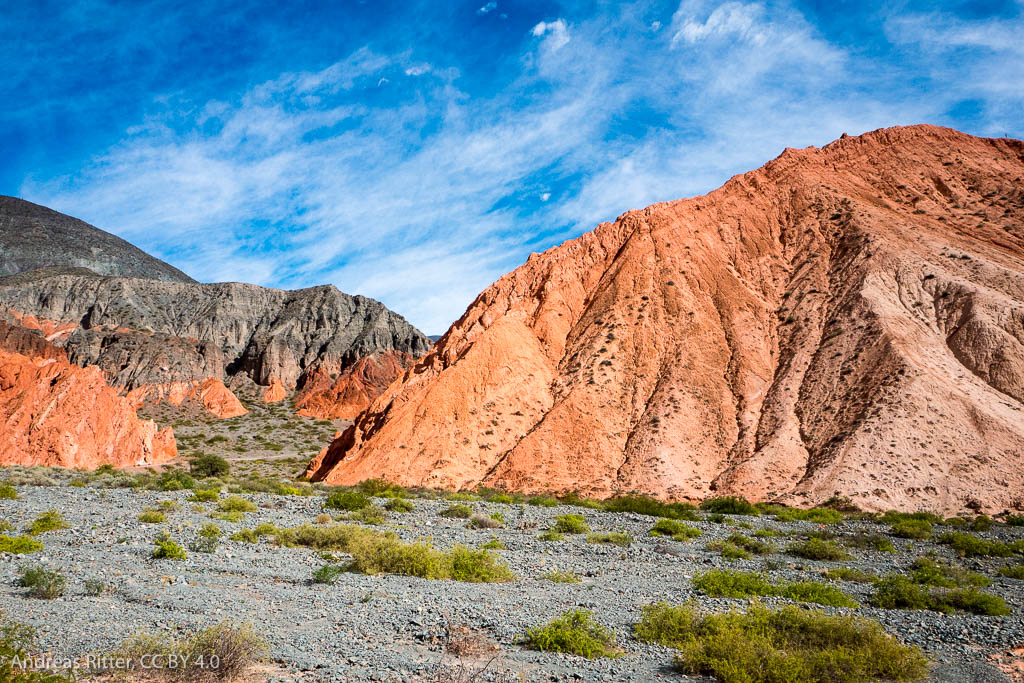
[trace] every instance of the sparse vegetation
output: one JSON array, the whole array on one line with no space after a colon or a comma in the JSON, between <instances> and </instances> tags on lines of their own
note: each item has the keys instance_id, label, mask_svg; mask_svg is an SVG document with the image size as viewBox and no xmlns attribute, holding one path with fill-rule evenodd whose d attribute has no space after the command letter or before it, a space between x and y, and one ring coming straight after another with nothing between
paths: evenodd
<instances>
[{"instance_id":1,"label":"sparse vegetation","mask_svg":"<svg viewBox=\"0 0 1024 683\"><path fill-rule=\"evenodd\" d=\"M139 523L162 523L166 522L166 517L164 513L158 510L152 509L148 509L139 514L138 519Z\"/></svg>"},{"instance_id":2,"label":"sparse vegetation","mask_svg":"<svg viewBox=\"0 0 1024 683\"><path fill-rule=\"evenodd\" d=\"M670 519L660 519L652 528L648 534L652 536L667 536L677 541L684 542L700 536L702 534L701 530L691 525L686 524Z\"/></svg>"},{"instance_id":3,"label":"sparse vegetation","mask_svg":"<svg viewBox=\"0 0 1024 683\"><path fill-rule=\"evenodd\" d=\"M537 539L548 542L557 542L565 540L565 535L557 531L549 529L537 536Z\"/></svg>"},{"instance_id":4,"label":"sparse vegetation","mask_svg":"<svg viewBox=\"0 0 1024 683\"><path fill-rule=\"evenodd\" d=\"M194 489L192 495L187 499L191 502L216 502L219 498L219 488L213 488L209 489Z\"/></svg>"},{"instance_id":5,"label":"sparse vegetation","mask_svg":"<svg viewBox=\"0 0 1024 683\"><path fill-rule=\"evenodd\" d=\"M626 533L617 531L613 532L601 532L588 534L587 543L606 545L613 545L623 547L629 546L632 542L632 538Z\"/></svg>"},{"instance_id":6,"label":"sparse vegetation","mask_svg":"<svg viewBox=\"0 0 1024 683\"><path fill-rule=\"evenodd\" d=\"M0 535L0 552L4 553L21 554L27 554L40 551L44 547L42 543L36 539L29 536L21 536L13 537L5 535Z\"/></svg>"},{"instance_id":7,"label":"sparse vegetation","mask_svg":"<svg viewBox=\"0 0 1024 683\"><path fill-rule=\"evenodd\" d=\"M879 534L867 534L859 533L849 535L842 537L841 541L844 546L864 550L872 550L880 552L897 552L892 543L886 536Z\"/></svg>"},{"instance_id":8,"label":"sparse vegetation","mask_svg":"<svg viewBox=\"0 0 1024 683\"><path fill-rule=\"evenodd\" d=\"M18 499L18 493L14 486L4 482L0 482L0 499L13 500Z\"/></svg>"},{"instance_id":9,"label":"sparse vegetation","mask_svg":"<svg viewBox=\"0 0 1024 683\"><path fill-rule=\"evenodd\" d=\"M344 574L344 569L340 567L328 564L320 567L312 573L312 583L331 585L335 584L340 576Z\"/></svg>"},{"instance_id":10,"label":"sparse vegetation","mask_svg":"<svg viewBox=\"0 0 1024 683\"><path fill-rule=\"evenodd\" d=\"M16 664L19 659L23 661L39 651L34 629L19 623L10 621L0 612L0 681L9 681L17 683L70 683L74 678L45 671L35 671L30 668L24 669Z\"/></svg>"},{"instance_id":11,"label":"sparse vegetation","mask_svg":"<svg viewBox=\"0 0 1024 683\"><path fill-rule=\"evenodd\" d=\"M505 544L499 539L493 536L490 540L485 543L481 544L480 548L484 550L506 550L507 548Z\"/></svg>"},{"instance_id":12,"label":"sparse vegetation","mask_svg":"<svg viewBox=\"0 0 1024 683\"><path fill-rule=\"evenodd\" d=\"M503 522L492 516L488 516L480 514L473 514L469 519L468 528L481 529L491 529L500 528L503 526Z\"/></svg>"},{"instance_id":13,"label":"sparse vegetation","mask_svg":"<svg viewBox=\"0 0 1024 683\"><path fill-rule=\"evenodd\" d=\"M66 587L66 579L59 571L46 569L40 565L23 569L18 580L18 585L27 589L26 594L32 597L42 599L53 599L63 595Z\"/></svg>"},{"instance_id":14,"label":"sparse vegetation","mask_svg":"<svg viewBox=\"0 0 1024 683\"><path fill-rule=\"evenodd\" d=\"M833 509L819 508L804 509L792 508L776 508L772 510L776 520L782 522L790 522L803 521L818 524L837 524L842 522L844 516L839 512Z\"/></svg>"},{"instance_id":15,"label":"sparse vegetation","mask_svg":"<svg viewBox=\"0 0 1024 683\"><path fill-rule=\"evenodd\" d=\"M572 572L553 570L541 576L540 578L555 583L581 583L582 579Z\"/></svg>"},{"instance_id":16,"label":"sparse vegetation","mask_svg":"<svg viewBox=\"0 0 1024 683\"><path fill-rule=\"evenodd\" d=\"M831 616L817 610L807 611L789 605L775 611L755 603L747 612L701 615L691 606L677 607L661 603L645 607L634 631L639 640L658 643L680 649L674 663L683 673L709 676L730 683L815 683L823 681L858 683L879 679L903 681L919 680L927 676L928 662L918 648L903 645L885 633L879 623L856 616Z\"/></svg>"},{"instance_id":17,"label":"sparse vegetation","mask_svg":"<svg viewBox=\"0 0 1024 683\"><path fill-rule=\"evenodd\" d=\"M771 583L764 575L751 572L742 572L723 570L713 570L697 575L693 580L693 587L704 592L711 597L723 597L742 598L756 596L778 596L802 602L811 602L828 606L845 607L857 607L858 603L841 591L826 584L812 581Z\"/></svg>"},{"instance_id":18,"label":"sparse vegetation","mask_svg":"<svg viewBox=\"0 0 1024 683\"><path fill-rule=\"evenodd\" d=\"M469 506L462 504L455 504L446 508L439 513L439 516L447 518L464 519L468 519L473 515L473 510Z\"/></svg>"},{"instance_id":19,"label":"sparse vegetation","mask_svg":"<svg viewBox=\"0 0 1024 683\"><path fill-rule=\"evenodd\" d=\"M388 514L381 508L371 504L371 505L357 510L348 514L344 519L370 525L383 525L388 519Z\"/></svg>"},{"instance_id":20,"label":"sparse vegetation","mask_svg":"<svg viewBox=\"0 0 1024 683\"><path fill-rule=\"evenodd\" d=\"M874 583L881 578L876 575L858 568L846 567L829 569L824 576L832 580L838 580L859 583Z\"/></svg>"},{"instance_id":21,"label":"sparse vegetation","mask_svg":"<svg viewBox=\"0 0 1024 683\"><path fill-rule=\"evenodd\" d=\"M893 522L890 527L890 533L896 537L917 540L924 540L930 538L933 532L932 524L928 521L920 519L900 519Z\"/></svg>"},{"instance_id":22,"label":"sparse vegetation","mask_svg":"<svg viewBox=\"0 0 1024 683\"><path fill-rule=\"evenodd\" d=\"M1011 544L979 538L968 533L953 532L945 534L936 540L940 543L948 545L962 557L1008 557L1016 553L1024 553L1024 541L1017 541Z\"/></svg>"},{"instance_id":23,"label":"sparse vegetation","mask_svg":"<svg viewBox=\"0 0 1024 683\"><path fill-rule=\"evenodd\" d=\"M92 578L84 580L83 587L86 595L94 597L102 595L106 590L106 586L105 582L99 579Z\"/></svg>"},{"instance_id":24,"label":"sparse vegetation","mask_svg":"<svg viewBox=\"0 0 1024 683\"><path fill-rule=\"evenodd\" d=\"M331 493L324 502L324 506L330 509L334 509L351 512L369 507L372 503L369 497L365 494L358 491L344 490L339 490Z\"/></svg>"},{"instance_id":25,"label":"sparse vegetation","mask_svg":"<svg viewBox=\"0 0 1024 683\"><path fill-rule=\"evenodd\" d=\"M190 471L192 475L203 478L212 477L220 477L228 475L231 469L230 465L226 459L217 455L211 454L204 454L190 460Z\"/></svg>"},{"instance_id":26,"label":"sparse vegetation","mask_svg":"<svg viewBox=\"0 0 1024 683\"><path fill-rule=\"evenodd\" d=\"M695 506L687 503L666 503L644 496L621 496L604 501L603 508L609 512L626 512L676 520L699 521L700 517Z\"/></svg>"},{"instance_id":27,"label":"sparse vegetation","mask_svg":"<svg viewBox=\"0 0 1024 683\"><path fill-rule=\"evenodd\" d=\"M810 538L787 546L786 553L807 559L821 561L847 561L853 559L843 548L833 541L819 538Z\"/></svg>"},{"instance_id":28,"label":"sparse vegetation","mask_svg":"<svg viewBox=\"0 0 1024 683\"><path fill-rule=\"evenodd\" d=\"M1024 581L1024 564L1019 565L1001 567L998 571L999 575L1008 578Z\"/></svg>"},{"instance_id":29,"label":"sparse vegetation","mask_svg":"<svg viewBox=\"0 0 1024 683\"><path fill-rule=\"evenodd\" d=\"M1010 614L1010 610L1003 600L997 596L981 592L975 588L950 590L939 588L928 588L901 576L889 576L876 583L874 594L871 601L873 605L886 609L907 609L930 610L946 613L965 612L991 616L1004 616Z\"/></svg>"},{"instance_id":30,"label":"sparse vegetation","mask_svg":"<svg viewBox=\"0 0 1024 683\"><path fill-rule=\"evenodd\" d=\"M589 533L590 529L582 515L574 514L564 514L557 517L551 529L556 532L564 534L578 534Z\"/></svg>"},{"instance_id":31,"label":"sparse vegetation","mask_svg":"<svg viewBox=\"0 0 1024 683\"><path fill-rule=\"evenodd\" d=\"M525 642L528 647L540 651L569 653L588 658L603 657L616 657L621 655L621 650L616 646L614 637L611 632L595 621L590 610L574 610L551 620L546 625L529 629L526 634Z\"/></svg>"},{"instance_id":32,"label":"sparse vegetation","mask_svg":"<svg viewBox=\"0 0 1024 683\"><path fill-rule=\"evenodd\" d=\"M171 538L167 532L163 532L154 539L154 548L152 554L153 559L186 560L186 554L183 548Z\"/></svg>"},{"instance_id":33,"label":"sparse vegetation","mask_svg":"<svg viewBox=\"0 0 1024 683\"><path fill-rule=\"evenodd\" d=\"M712 513L728 515L748 515L755 516L759 514L758 508L744 498L736 496L725 496L707 499L701 503L700 509Z\"/></svg>"},{"instance_id":34,"label":"sparse vegetation","mask_svg":"<svg viewBox=\"0 0 1024 683\"><path fill-rule=\"evenodd\" d=\"M385 504L385 509L391 512L403 513L407 513L411 512L415 509L415 505L409 500L398 498L391 498Z\"/></svg>"},{"instance_id":35,"label":"sparse vegetation","mask_svg":"<svg viewBox=\"0 0 1024 683\"><path fill-rule=\"evenodd\" d=\"M244 529L236 532L229 537L232 541L248 543L258 543L259 537L253 529Z\"/></svg>"},{"instance_id":36,"label":"sparse vegetation","mask_svg":"<svg viewBox=\"0 0 1024 683\"><path fill-rule=\"evenodd\" d=\"M977 587L984 587L990 585L991 581L984 575L944 563L939 562L927 557L920 557L911 566L910 580L917 584L948 588L972 586Z\"/></svg>"},{"instance_id":37,"label":"sparse vegetation","mask_svg":"<svg viewBox=\"0 0 1024 683\"><path fill-rule=\"evenodd\" d=\"M63 529L69 526L60 512L54 509L51 509L39 515L28 527L27 532L29 535L36 536L48 532Z\"/></svg>"},{"instance_id":38,"label":"sparse vegetation","mask_svg":"<svg viewBox=\"0 0 1024 683\"><path fill-rule=\"evenodd\" d=\"M238 512L242 513L254 511L257 509L256 505L250 501L239 496L233 495L220 501L218 505L218 509L223 512Z\"/></svg>"}]
</instances>

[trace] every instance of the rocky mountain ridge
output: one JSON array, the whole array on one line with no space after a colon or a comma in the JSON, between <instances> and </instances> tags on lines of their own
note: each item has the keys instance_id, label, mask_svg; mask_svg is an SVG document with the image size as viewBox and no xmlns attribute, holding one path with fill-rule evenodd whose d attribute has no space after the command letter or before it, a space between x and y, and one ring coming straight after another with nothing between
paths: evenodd
<instances>
[{"instance_id":1,"label":"rocky mountain ridge","mask_svg":"<svg viewBox=\"0 0 1024 683\"><path fill-rule=\"evenodd\" d=\"M915 126L881 130L814 148L789 150L760 169L735 177L709 195L648 206L538 255L484 291L430 352L386 391L307 470L313 479L341 485L380 476L402 484L464 488L480 484L526 491L578 489L601 496L637 491L672 499L699 499L728 493L805 505L845 496L868 509L1001 510L1024 506L1024 142L976 138L949 129Z\"/></svg>"}]
</instances>

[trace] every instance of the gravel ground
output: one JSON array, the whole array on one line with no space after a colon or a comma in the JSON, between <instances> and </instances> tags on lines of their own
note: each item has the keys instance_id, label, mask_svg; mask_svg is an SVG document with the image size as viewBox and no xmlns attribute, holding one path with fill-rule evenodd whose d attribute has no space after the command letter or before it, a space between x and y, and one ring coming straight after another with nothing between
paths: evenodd
<instances>
[{"instance_id":1,"label":"gravel ground","mask_svg":"<svg viewBox=\"0 0 1024 683\"><path fill-rule=\"evenodd\" d=\"M58 508L72 527L40 535L46 549L29 556L0 555L0 609L9 617L37 628L45 650L65 658L109 650L135 632L172 632L210 626L226 619L251 622L270 644L275 667L260 674L268 680L420 680L438 675L439 666L489 667L482 680L636 680L685 679L671 670L672 650L635 641L630 633L643 605L662 600L680 604L694 598L703 609L722 611L745 604L745 600L709 599L690 588L693 575L718 566L755 571L769 564L772 578L810 579L838 563L811 562L780 554L728 563L704 545L726 537L742 523L784 531L817 529L817 524L781 523L765 517L729 517L725 523L695 522L704 536L686 543L647 536L655 518L562 506L549 508L476 502L465 503L484 513L501 512L507 520L506 529L467 530L465 520L441 518L437 513L451 502L416 499L413 513L391 515L386 526L408 541L424 537L443 550L458 542L475 547L497 536L509 549L498 552L520 579L508 584L478 584L344 573L335 585L312 584L311 572L325 563L313 550L223 540L215 554L189 552L186 562L151 559L152 539L163 528L187 548L203 523L214 521L228 534L266 522L288 527L311 521L323 511L323 497L244 495L260 507L236 524L215 520L186 501L189 491L165 492L49 486L19 486L19 500L0 500L0 516L19 530L46 509ZM920 645L935 662L931 681L1009 681L987 662L991 656L1024 644L1021 582L994 575L1007 560L966 560L965 567L989 574L994 584L985 590L1002 596L1014 610L1010 617L989 617L861 608L852 611L876 619L903 641ZM524 650L516 643L525 630L577 606L586 608L615 633L626 654L615 660L593 660ZM628 548L594 545L577 535L552 544L535 538L558 514L583 514L594 531L624 531L636 540ZM880 573L899 570L930 549L944 559L954 560L949 547L893 538L898 553L852 550L857 560L842 564ZM70 579L66 596L52 600L29 599L14 583L23 566L40 564L59 569ZM447 626L463 625L484 631L498 646L497 654L462 661L446 653L441 641ZM165 499L179 503L163 524L141 524L139 513ZM572 571L584 579L580 584L558 584L540 577L551 570ZM1024 529L998 527L978 535L1009 540L1024 537ZM873 523L847 521L840 532L879 532L887 528ZM85 595L84 580L102 578L110 589L100 597ZM871 587L843 582L840 587L864 605ZM766 605L787 602L764 597ZM823 607L834 614L851 610Z\"/></svg>"}]
</instances>

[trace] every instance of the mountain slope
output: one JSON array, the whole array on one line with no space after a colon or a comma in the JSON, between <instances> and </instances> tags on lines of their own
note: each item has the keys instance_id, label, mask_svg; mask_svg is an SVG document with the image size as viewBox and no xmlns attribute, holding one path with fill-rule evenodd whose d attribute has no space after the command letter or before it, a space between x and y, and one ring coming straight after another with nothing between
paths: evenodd
<instances>
[{"instance_id":1,"label":"mountain slope","mask_svg":"<svg viewBox=\"0 0 1024 683\"><path fill-rule=\"evenodd\" d=\"M190 277L166 263L149 255L116 236L96 228L80 220L15 197L0 196L0 275L8 275L41 268L56 267L85 268L102 275L144 278L172 282L195 282Z\"/></svg>"},{"instance_id":2,"label":"mountain slope","mask_svg":"<svg viewBox=\"0 0 1024 683\"><path fill-rule=\"evenodd\" d=\"M919 125L845 137L821 149L788 150L759 170L738 176L710 194L635 211L531 259L484 291L430 352L382 395L307 470L311 478L341 485L379 475L406 485L465 487L480 484L524 490L580 489L599 496L638 491L671 498L696 499L729 493L810 505L840 494L870 508L1019 509L1024 503L1024 145L1020 141L979 139L947 129Z\"/></svg>"}]
</instances>

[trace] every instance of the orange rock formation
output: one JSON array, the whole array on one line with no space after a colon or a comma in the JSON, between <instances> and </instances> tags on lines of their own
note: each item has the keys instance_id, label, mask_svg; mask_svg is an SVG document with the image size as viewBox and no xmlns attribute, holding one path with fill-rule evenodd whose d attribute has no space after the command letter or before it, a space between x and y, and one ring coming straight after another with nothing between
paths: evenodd
<instances>
[{"instance_id":1,"label":"orange rock formation","mask_svg":"<svg viewBox=\"0 0 1024 683\"><path fill-rule=\"evenodd\" d=\"M177 457L177 451L172 428L158 430L154 422L138 420L132 405L107 384L101 371L95 367L81 368L56 358L36 358L0 349L0 464L37 465L89 469L108 463L118 467L159 463Z\"/></svg>"},{"instance_id":2,"label":"orange rock formation","mask_svg":"<svg viewBox=\"0 0 1024 683\"><path fill-rule=\"evenodd\" d=\"M287 392L280 380L275 377L271 377L270 384L265 391L263 395L264 402L271 403L282 401L287 397Z\"/></svg>"},{"instance_id":3,"label":"orange rock formation","mask_svg":"<svg viewBox=\"0 0 1024 683\"><path fill-rule=\"evenodd\" d=\"M402 484L462 488L481 484L527 491L579 489L600 496L636 491L679 500L731 494L803 505L847 495L864 508L927 508L939 511L1022 509L1024 499L1024 142L1007 139L981 139L931 125L881 130L814 148L789 150L760 169L736 177L708 195L637 210L530 259L482 293L433 349L377 399L307 470L312 478L340 485L380 476Z\"/></svg>"},{"instance_id":4,"label":"orange rock formation","mask_svg":"<svg viewBox=\"0 0 1024 683\"><path fill-rule=\"evenodd\" d=\"M248 413L239 400L224 384L220 379L208 378L200 382L177 382L160 385L144 385L127 392L126 397L135 408L142 406L144 402L165 400L172 405L179 406L188 401L194 401L218 418L225 419L241 416Z\"/></svg>"},{"instance_id":5,"label":"orange rock formation","mask_svg":"<svg viewBox=\"0 0 1024 683\"><path fill-rule=\"evenodd\" d=\"M336 380L332 380L326 370L318 368L312 372L296 402L297 413L302 416L324 419L352 419L369 406L415 359L408 353L393 350L363 357L340 374Z\"/></svg>"}]
</instances>

